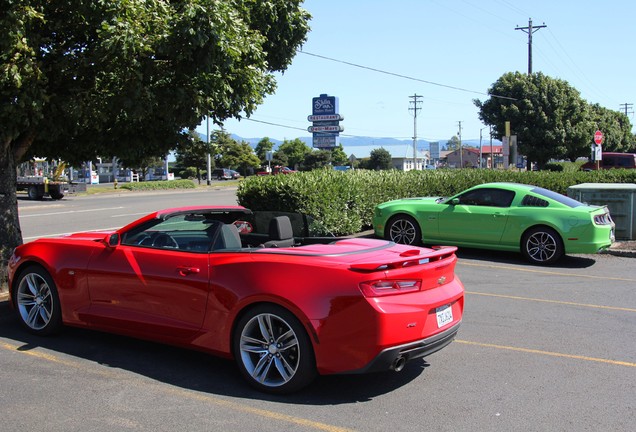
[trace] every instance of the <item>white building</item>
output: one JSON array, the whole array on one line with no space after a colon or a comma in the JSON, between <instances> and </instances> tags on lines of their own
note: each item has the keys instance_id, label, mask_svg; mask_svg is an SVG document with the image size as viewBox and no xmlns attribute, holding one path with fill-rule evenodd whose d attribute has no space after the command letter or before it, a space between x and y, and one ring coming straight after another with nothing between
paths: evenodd
<instances>
[{"instance_id":1,"label":"white building","mask_svg":"<svg viewBox=\"0 0 636 432\"><path fill-rule=\"evenodd\" d=\"M358 159L369 158L372 151L377 149L382 148L389 152L392 158L392 164L395 169L405 171L426 169L426 166L431 164L429 151L419 148L417 149L414 163L413 151L413 147L412 143L407 144L386 145L378 146L374 145L364 146L347 146L343 145L344 152L348 155L352 155Z\"/></svg>"}]
</instances>

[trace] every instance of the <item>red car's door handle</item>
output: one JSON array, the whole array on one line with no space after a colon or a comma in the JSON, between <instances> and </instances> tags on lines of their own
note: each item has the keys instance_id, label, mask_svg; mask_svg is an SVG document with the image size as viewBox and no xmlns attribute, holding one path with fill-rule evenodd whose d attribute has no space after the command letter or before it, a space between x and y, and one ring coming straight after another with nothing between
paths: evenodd
<instances>
[{"instance_id":1,"label":"red car's door handle","mask_svg":"<svg viewBox=\"0 0 636 432\"><path fill-rule=\"evenodd\" d=\"M182 267L177 267L177 271L178 270L180 275L185 276L189 274L197 274L201 271L200 270L199 268L194 267L180 266Z\"/></svg>"}]
</instances>

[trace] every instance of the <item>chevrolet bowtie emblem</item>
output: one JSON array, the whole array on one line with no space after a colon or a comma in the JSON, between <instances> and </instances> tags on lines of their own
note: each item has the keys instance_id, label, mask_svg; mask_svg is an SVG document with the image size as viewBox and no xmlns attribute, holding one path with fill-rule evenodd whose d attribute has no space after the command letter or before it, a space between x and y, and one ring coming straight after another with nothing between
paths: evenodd
<instances>
[{"instance_id":1,"label":"chevrolet bowtie emblem","mask_svg":"<svg viewBox=\"0 0 636 432\"><path fill-rule=\"evenodd\" d=\"M446 279L447 278L443 276L439 278L438 281L437 281L439 285L441 285L445 283Z\"/></svg>"}]
</instances>

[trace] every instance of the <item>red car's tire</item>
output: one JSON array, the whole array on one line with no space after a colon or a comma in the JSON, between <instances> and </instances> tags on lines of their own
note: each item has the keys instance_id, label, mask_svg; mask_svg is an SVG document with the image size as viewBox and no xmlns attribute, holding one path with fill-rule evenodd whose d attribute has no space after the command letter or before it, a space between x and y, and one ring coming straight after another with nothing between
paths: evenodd
<instances>
[{"instance_id":1,"label":"red car's tire","mask_svg":"<svg viewBox=\"0 0 636 432\"><path fill-rule=\"evenodd\" d=\"M294 392L306 386L313 381L317 374L313 349L309 338L304 328L296 317L286 309L272 304L264 304L255 307L242 316L235 329L233 340L233 350L239 369L250 385L261 391L270 393L283 394Z\"/></svg>"},{"instance_id":2,"label":"red car's tire","mask_svg":"<svg viewBox=\"0 0 636 432\"><path fill-rule=\"evenodd\" d=\"M418 223L413 217L406 215L396 215L391 218L386 225L385 232L385 239L401 244L410 245L420 245L422 241L420 225Z\"/></svg>"},{"instance_id":3,"label":"red car's tire","mask_svg":"<svg viewBox=\"0 0 636 432\"><path fill-rule=\"evenodd\" d=\"M13 297L20 322L29 332L39 335L49 335L58 332L62 326L62 317L60 303L55 283L49 273L41 267L36 265L32 265L22 270L16 280Z\"/></svg>"}]
</instances>

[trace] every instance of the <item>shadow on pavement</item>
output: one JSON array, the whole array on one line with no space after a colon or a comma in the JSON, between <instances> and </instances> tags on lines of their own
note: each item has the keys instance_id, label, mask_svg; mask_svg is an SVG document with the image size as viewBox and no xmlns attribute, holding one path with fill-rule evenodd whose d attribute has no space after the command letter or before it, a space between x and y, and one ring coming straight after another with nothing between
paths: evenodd
<instances>
[{"instance_id":1,"label":"shadow on pavement","mask_svg":"<svg viewBox=\"0 0 636 432\"><path fill-rule=\"evenodd\" d=\"M407 384L421 375L428 364L422 359L411 361L400 373L392 372L362 375L319 376L314 383L300 392L286 396L269 395L254 390L246 384L234 362L203 353L96 331L67 327L57 336L41 337L30 334L20 326L14 311L10 310L7 301L0 301L0 338L18 346L17 351L41 349L61 355L75 357L79 362L94 362L96 371L102 367L120 369L185 389L212 394L242 398L314 405L326 405L343 404L367 401Z\"/></svg>"},{"instance_id":2,"label":"shadow on pavement","mask_svg":"<svg viewBox=\"0 0 636 432\"><path fill-rule=\"evenodd\" d=\"M594 255L566 255L554 264L544 266L534 265L525 260L521 253L507 252L465 248L458 248L457 255L459 259L463 258L472 260L485 261L492 263L501 263L527 266L539 269L543 268L560 269L577 269L593 266L596 262Z\"/></svg>"}]
</instances>

